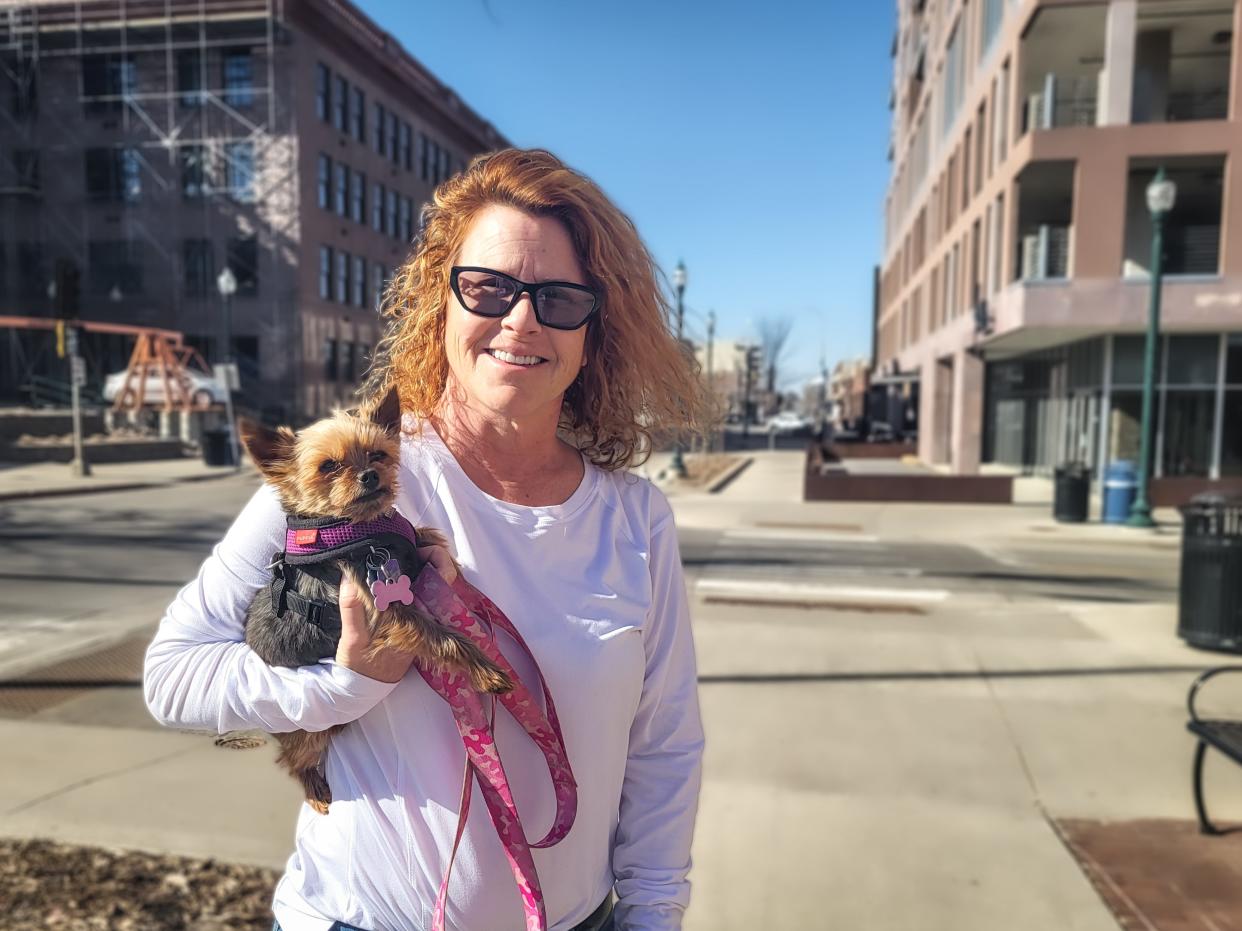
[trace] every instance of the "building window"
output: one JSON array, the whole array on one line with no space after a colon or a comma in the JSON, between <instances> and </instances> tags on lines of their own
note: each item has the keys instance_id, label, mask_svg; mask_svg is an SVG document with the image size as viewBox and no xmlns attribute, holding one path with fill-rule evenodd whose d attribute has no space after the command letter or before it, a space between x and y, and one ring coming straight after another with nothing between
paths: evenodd
<instances>
[{"instance_id":1,"label":"building window","mask_svg":"<svg viewBox=\"0 0 1242 931\"><path fill-rule=\"evenodd\" d=\"M366 279L366 262L364 258L356 255L353 259L353 265L350 283L352 294L352 303L358 307L365 307Z\"/></svg>"},{"instance_id":2,"label":"building window","mask_svg":"<svg viewBox=\"0 0 1242 931\"><path fill-rule=\"evenodd\" d=\"M226 143L224 149L225 156L226 184L233 199L240 203L253 203L255 199L254 183L255 175L254 150L253 142L247 140Z\"/></svg>"},{"instance_id":3,"label":"building window","mask_svg":"<svg viewBox=\"0 0 1242 931\"><path fill-rule=\"evenodd\" d=\"M400 204L400 234L402 239L407 243L412 241L413 237L412 206L412 200L407 197L402 197Z\"/></svg>"},{"instance_id":4,"label":"building window","mask_svg":"<svg viewBox=\"0 0 1242 931\"><path fill-rule=\"evenodd\" d=\"M338 374L338 345L336 340L331 338L326 338L324 344L324 377L326 380L333 381L337 380Z\"/></svg>"},{"instance_id":5,"label":"building window","mask_svg":"<svg viewBox=\"0 0 1242 931\"><path fill-rule=\"evenodd\" d=\"M186 199L208 196L211 192L211 182L209 170L207 149L200 145L187 145L179 147L179 156L182 194Z\"/></svg>"},{"instance_id":6,"label":"building window","mask_svg":"<svg viewBox=\"0 0 1242 931\"><path fill-rule=\"evenodd\" d=\"M377 101L374 105L373 112L374 136L374 148L377 154L384 155L386 150L385 133L385 109L382 104Z\"/></svg>"},{"instance_id":7,"label":"building window","mask_svg":"<svg viewBox=\"0 0 1242 931\"><path fill-rule=\"evenodd\" d=\"M316 63L316 115L322 122L328 122L330 114L330 85L331 77L329 68L324 63Z\"/></svg>"},{"instance_id":8,"label":"building window","mask_svg":"<svg viewBox=\"0 0 1242 931\"><path fill-rule=\"evenodd\" d=\"M255 296L258 292L258 242L255 236L231 238L227 243L226 264L234 273L237 283L237 294L243 296Z\"/></svg>"},{"instance_id":9,"label":"building window","mask_svg":"<svg viewBox=\"0 0 1242 931\"><path fill-rule=\"evenodd\" d=\"M335 193L334 201L335 211L341 217L347 216L348 200L349 167L339 162L335 166L335 183L334 187Z\"/></svg>"},{"instance_id":10,"label":"building window","mask_svg":"<svg viewBox=\"0 0 1242 931\"><path fill-rule=\"evenodd\" d=\"M131 252L131 242L124 240L111 241L92 241L88 243L88 287L93 295L111 295L115 289L122 297L141 294L143 290L142 266Z\"/></svg>"},{"instance_id":11,"label":"building window","mask_svg":"<svg viewBox=\"0 0 1242 931\"><path fill-rule=\"evenodd\" d=\"M334 80L333 109L333 125L341 133L347 132L347 110L349 99L349 85L346 79L338 73Z\"/></svg>"},{"instance_id":12,"label":"building window","mask_svg":"<svg viewBox=\"0 0 1242 931\"><path fill-rule=\"evenodd\" d=\"M332 160L328 155L321 153L318 158L317 191L317 202L319 207L326 210L331 209Z\"/></svg>"},{"instance_id":13,"label":"building window","mask_svg":"<svg viewBox=\"0 0 1242 931\"><path fill-rule=\"evenodd\" d=\"M211 241L207 239L185 239L183 243L183 280L184 292L187 297L206 297L211 295L214 282L214 255Z\"/></svg>"},{"instance_id":14,"label":"building window","mask_svg":"<svg viewBox=\"0 0 1242 931\"><path fill-rule=\"evenodd\" d=\"M335 280L334 299L341 304L348 303L349 287L350 255L343 251L337 251L335 255L335 267L334 272Z\"/></svg>"},{"instance_id":15,"label":"building window","mask_svg":"<svg viewBox=\"0 0 1242 931\"><path fill-rule=\"evenodd\" d=\"M205 101L203 74L203 59L198 49L184 49L178 51L176 57L176 79L180 105L189 108L202 106Z\"/></svg>"},{"instance_id":16,"label":"building window","mask_svg":"<svg viewBox=\"0 0 1242 931\"><path fill-rule=\"evenodd\" d=\"M126 100L132 96L136 89L136 73L134 59L130 56L108 54L87 56L83 58L82 72L83 78L83 95L85 110L88 115L106 115L120 112Z\"/></svg>"},{"instance_id":17,"label":"building window","mask_svg":"<svg viewBox=\"0 0 1242 931\"><path fill-rule=\"evenodd\" d=\"M942 136L948 133L954 122L963 99L965 87L963 30L959 24L955 25L947 46L942 80L943 84L942 102L943 110Z\"/></svg>"},{"instance_id":18,"label":"building window","mask_svg":"<svg viewBox=\"0 0 1242 931\"><path fill-rule=\"evenodd\" d=\"M236 108L247 108L253 105L254 92L253 75L253 63L250 51L246 49L225 51L223 59L224 91L224 100L227 105Z\"/></svg>"},{"instance_id":19,"label":"building window","mask_svg":"<svg viewBox=\"0 0 1242 931\"><path fill-rule=\"evenodd\" d=\"M365 95L362 89L355 86L352 91L350 110L350 118L353 138L360 143L366 143L365 107Z\"/></svg>"},{"instance_id":20,"label":"building window","mask_svg":"<svg viewBox=\"0 0 1242 931\"><path fill-rule=\"evenodd\" d=\"M331 300L333 287L332 275L334 262L333 257L333 249L329 246L320 246L319 286L319 297L324 300Z\"/></svg>"},{"instance_id":21,"label":"building window","mask_svg":"<svg viewBox=\"0 0 1242 931\"><path fill-rule=\"evenodd\" d=\"M374 309L378 312L382 307L385 284L385 273L384 266L376 262L372 268L372 294Z\"/></svg>"},{"instance_id":22,"label":"building window","mask_svg":"<svg viewBox=\"0 0 1242 931\"><path fill-rule=\"evenodd\" d=\"M419 155L420 165L420 179L424 181L429 180L430 162L430 141L426 133L420 133L420 151Z\"/></svg>"},{"instance_id":23,"label":"building window","mask_svg":"<svg viewBox=\"0 0 1242 931\"><path fill-rule=\"evenodd\" d=\"M137 150L132 148L97 148L85 150L85 173L87 197L93 200L132 203L140 200L141 190L140 164Z\"/></svg>"},{"instance_id":24,"label":"building window","mask_svg":"<svg viewBox=\"0 0 1242 931\"><path fill-rule=\"evenodd\" d=\"M13 151L13 161L17 187L23 191L36 192L41 191L40 151L32 149L21 149Z\"/></svg>"},{"instance_id":25,"label":"building window","mask_svg":"<svg viewBox=\"0 0 1242 931\"><path fill-rule=\"evenodd\" d=\"M387 133L388 155L389 160L395 164L399 164L399 154L398 121L395 113L390 111L386 114L387 118Z\"/></svg>"},{"instance_id":26,"label":"building window","mask_svg":"<svg viewBox=\"0 0 1242 931\"><path fill-rule=\"evenodd\" d=\"M376 181L373 186L372 209L372 226L375 232L384 232L384 219L385 189L383 185Z\"/></svg>"},{"instance_id":27,"label":"building window","mask_svg":"<svg viewBox=\"0 0 1242 931\"><path fill-rule=\"evenodd\" d=\"M50 277L45 266L44 244L36 242L17 242L15 253L17 264L17 283L19 297L30 300L46 298L46 291Z\"/></svg>"},{"instance_id":28,"label":"building window","mask_svg":"<svg viewBox=\"0 0 1242 931\"><path fill-rule=\"evenodd\" d=\"M396 238L398 234L398 201L396 191L389 189L386 193L386 217L385 232L390 236Z\"/></svg>"},{"instance_id":29,"label":"building window","mask_svg":"<svg viewBox=\"0 0 1242 931\"><path fill-rule=\"evenodd\" d=\"M412 170L413 164L412 141L412 129L409 123L403 122L400 125L399 145L401 165L408 171Z\"/></svg>"},{"instance_id":30,"label":"building window","mask_svg":"<svg viewBox=\"0 0 1242 931\"><path fill-rule=\"evenodd\" d=\"M350 215L352 220L361 224L366 224L366 176L361 172L356 170L352 172L351 197L351 208Z\"/></svg>"},{"instance_id":31,"label":"building window","mask_svg":"<svg viewBox=\"0 0 1242 931\"><path fill-rule=\"evenodd\" d=\"M37 109L37 72L28 68L22 76L13 78L8 82L9 90L9 109L12 116L15 120L22 121L34 117Z\"/></svg>"},{"instance_id":32,"label":"building window","mask_svg":"<svg viewBox=\"0 0 1242 931\"><path fill-rule=\"evenodd\" d=\"M355 378L355 344L349 341L342 341L340 348L342 379L348 383L352 383Z\"/></svg>"}]
</instances>

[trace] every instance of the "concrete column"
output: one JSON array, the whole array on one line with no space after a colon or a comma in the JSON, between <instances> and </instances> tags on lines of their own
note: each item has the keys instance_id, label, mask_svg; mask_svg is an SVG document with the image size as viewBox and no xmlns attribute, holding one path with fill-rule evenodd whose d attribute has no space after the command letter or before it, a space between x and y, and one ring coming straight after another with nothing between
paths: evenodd
<instances>
[{"instance_id":1,"label":"concrete column","mask_svg":"<svg viewBox=\"0 0 1242 931\"><path fill-rule=\"evenodd\" d=\"M1098 125L1127 125L1130 121L1132 105L1137 5L1137 0L1111 0L1106 18L1105 64L1101 73L1097 119Z\"/></svg>"},{"instance_id":2,"label":"concrete column","mask_svg":"<svg viewBox=\"0 0 1242 931\"><path fill-rule=\"evenodd\" d=\"M1242 2L1235 1L1234 6L1231 78L1230 85L1230 119L1236 122L1242 121L1242 48L1239 43L1242 43Z\"/></svg>"},{"instance_id":3,"label":"concrete column","mask_svg":"<svg viewBox=\"0 0 1242 931\"><path fill-rule=\"evenodd\" d=\"M983 426L984 362L977 356L962 350L955 354L953 370L953 420L951 466L953 473L967 475L977 474L981 463Z\"/></svg>"},{"instance_id":4,"label":"concrete column","mask_svg":"<svg viewBox=\"0 0 1242 931\"><path fill-rule=\"evenodd\" d=\"M1075 279L1105 278L1116 279L1121 275L1125 238L1128 177L1128 161L1125 155L1104 147L1083 149L1075 169L1073 201L1073 242L1072 271Z\"/></svg>"}]
</instances>

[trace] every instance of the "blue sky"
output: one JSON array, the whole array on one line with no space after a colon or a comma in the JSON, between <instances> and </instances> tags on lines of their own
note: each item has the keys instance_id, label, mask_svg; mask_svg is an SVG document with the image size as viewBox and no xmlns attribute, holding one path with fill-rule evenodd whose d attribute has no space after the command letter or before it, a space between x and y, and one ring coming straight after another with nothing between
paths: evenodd
<instances>
[{"instance_id":1,"label":"blue sky","mask_svg":"<svg viewBox=\"0 0 1242 931\"><path fill-rule=\"evenodd\" d=\"M596 180L632 219L666 273L682 258L688 269L687 330L702 341L709 308L717 312L717 338L756 342L756 322L766 317L789 316L794 322L779 381L788 385L817 374L822 353L828 361L870 353L872 271L882 248L882 205L887 176L889 54L895 10L890 0L849 3L827 0L664 0L360 0L361 7L516 145L546 147Z\"/></svg>"}]
</instances>

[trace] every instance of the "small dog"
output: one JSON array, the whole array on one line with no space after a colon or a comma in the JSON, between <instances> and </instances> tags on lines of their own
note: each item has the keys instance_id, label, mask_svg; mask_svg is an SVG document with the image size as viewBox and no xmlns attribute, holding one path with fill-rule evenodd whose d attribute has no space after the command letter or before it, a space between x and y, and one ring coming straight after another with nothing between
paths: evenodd
<instances>
[{"instance_id":1,"label":"small dog","mask_svg":"<svg viewBox=\"0 0 1242 931\"><path fill-rule=\"evenodd\" d=\"M297 433L286 427L273 430L243 419L239 424L242 440L257 467L277 492L287 514L302 518L343 518L354 524L376 520L394 509L399 463L400 407L397 391L392 388L378 404L357 414L339 411ZM345 557L298 565L287 577L290 591L307 601L336 606L341 573L347 573L365 600L373 653L389 648L408 653L429 664L465 673L479 692L509 692L514 684L469 638L446 627L412 607L395 602L378 611L369 586L367 553L354 550ZM274 603L271 586L258 591L248 611L245 640L263 660L272 666L304 666L335 654L340 634L339 617L329 610L334 621L315 623ZM332 793L319 767L331 736L344 726L320 732L298 731L273 735L281 747L278 760L300 781L313 808L326 814ZM392 553L411 580L425 564L414 545L404 542ZM429 528L417 528L418 545L445 544L443 536Z\"/></svg>"}]
</instances>

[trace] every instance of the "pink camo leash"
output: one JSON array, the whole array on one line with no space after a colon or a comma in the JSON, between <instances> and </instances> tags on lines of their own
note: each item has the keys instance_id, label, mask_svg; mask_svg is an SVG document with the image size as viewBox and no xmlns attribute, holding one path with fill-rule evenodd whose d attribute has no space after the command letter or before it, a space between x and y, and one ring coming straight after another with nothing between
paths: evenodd
<instances>
[{"instance_id":1,"label":"pink camo leash","mask_svg":"<svg viewBox=\"0 0 1242 931\"><path fill-rule=\"evenodd\" d=\"M485 698L474 690L465 676L416 665L424 679L450 706L467 754L457 830L433 915L432 931L444 931L448 883L468 817L473 782L476 777L494 826L501 841L522 898L527 931L547 931L546 909L531 849L549 847L562 840L574 823L577 801L576 788L551 694L536 660L514 625L492 601L459 576L451 587L428 565L415 581L414 596L429 615L470 638L507 673L516 686L509 694L486 697L491 712L485 711ZM555 792L556 812L547 836L532 844L527 840L494 739L493 729L496 697L514 717L544 755ZM493 626L508 633L534 664L547 709L546 716L495 643Z\"/></svg>"}]
</instances>

